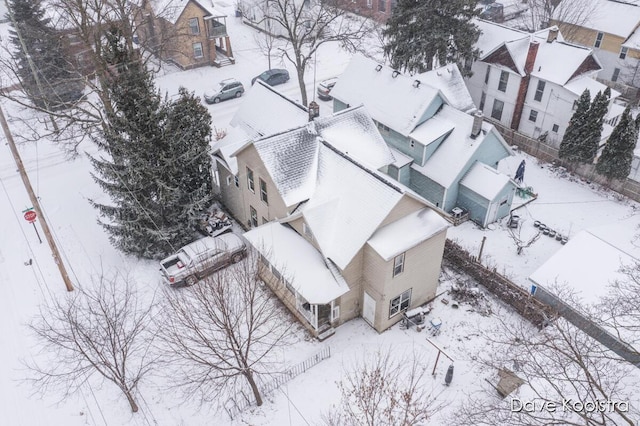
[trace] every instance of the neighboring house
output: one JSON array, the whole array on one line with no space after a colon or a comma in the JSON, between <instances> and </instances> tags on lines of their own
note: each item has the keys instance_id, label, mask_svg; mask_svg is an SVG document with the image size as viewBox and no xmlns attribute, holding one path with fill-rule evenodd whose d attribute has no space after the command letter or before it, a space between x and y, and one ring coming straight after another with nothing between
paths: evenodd
<instances>
[{"instance_id":1,"label":"neighboring house","mask_svg":"<svg viewBox=\"0 0 640 426\"><path fill-rule=\"evenodd\" d=\"M505 126L530 137L539 139L554 147L558 148L574 110L574 104L586 88L590 91L592 98L600 91L604 91L606 86L596 81L595 76L602 68L590 49L563 42L562 34L554 27L531 34L486 21L478 20L477 24L482 33L476 45L480 50L480 58L472 66L473 75L466 82L474 102L485 115ZM613 90L602 136L604 143L625 108L613 102L620 94Z\"/></svg>"},{"instance_id":2,"label":"neighboring house","mask_svg":"<svg viewBox=\"0 0 640 426\"><path fill-rule=\"evenodd\" d=\"M372 18L379 22L385 23L391 15L392 11L398 0L346 0L338 4L344 9L366 17Z\"/></svg>"},{"instance_id":3,"label":"neighboring house","mask_svg":"<svg viewBox=\"0 0 640 426\"><path fill-rule=\"evenodd\" d=\"M209 65L220 66L235 63L226 24L226 16L214 8L212 0L143 0L142 5L143 9L153 17L137 27L137 36L144 40L147 46L153 47L162 59L173 62L181 68L186 69Z\"/></svg>"},{"instance_id":4,"label":"neighboring house","mask_svg":"<svg viewBox=\"0 0 640 426\"><path fill-rule=\"evenodd\" d=\"M565 21L576 16L576 13L566 12L563 8L562 2L555 11L550 24L559 26L568 41L593 49L603 68L599 74L600 78L633 99L637 97L637 89L640 85L640 4L633 0L591 0L592 12L584 16L583 22L575 23ZM570 2L565 2L567 7L572 7ZM627 86L631 86L636 89L630 90Z\"/></svg>"},{"instance_id":5,"label":"neighboring house","mask_svg":"<svg viewBox=\"0 0 640 426\"><path fill-rule=\"evenodd\" d=\"M577 299L587 305L593 305L609 293L608 286L615 280L626 280L630 279L620 272L620 267L633 267L640 257L640 252L634 243L629 230L637 228L637 219L632 218L628 220L581 231L571 238L568 243L536 270L529 278L532 285L532 293L534 297L555 308L559 314L626 360L640 367L640 355L621 341L616 330L609 328L606 323L600 324L595 322L573 301Z\"/></svg>"},{"instance_id":6,"label":"neighboring house","mask_svg":"<svg viewBox=\"0 0 640 426\"><path fill-rule=\"evenodd\" d=\"M470 218L483 227L508 215L516 186L512 180L505 176L495 180L497 166L500 160L512 154L510 149L492 124L484 122L482 117L463 112L474 110L469 94L462 83L456 65L444 67L421 76L408 77L397 71L360 56L355 56L330 93L334 99L334 111L340 111L351 106L364 105L378 127L382 136L397 160L381 170L408 187L448 214L459 215L461 208L468 211ZM439 78L444 74L451 74L451 78ZM437 87L448 83L449 87L441 89ZM470 182L479 178L479 186ZM495 170L477 166L481 164L486 165ZM492 184L481 189L485 181ZM497 185L497 181L503 182L503 186ZM430 86L427 81L433 83L436 87Z\"/></svg>"},{"instance_id":7,"label":"neighboring house","mask_svg":"<svg viewBox=\"0 0 640 426\"><path fill-rule=\"evenodd\" d=\"M433 210L426 201L403 186L354 159L352 155L369 160L384 160L391 153L375 141L370 150L366 145L366 136L359 136L353 151L350 147L358 127L355 121L363 117L358 111L338 115L339 127L332 130L335 116L318 126L307 126L251 143L236 153L239 164L246 165L255 181L242 182L242 189L256 208L251 213L254 217L266 198L252 200L254 192L268 190L268 204L285 214L281 219L255 228L245 234L246 239L262 254L264 263L269 267L261 276L288 307L313 334L321 339L333 333L333 328L360 315L379 332L383 331L401 319L404 311L421 305L435 298L448 223ZM257 225L257 219L249 218L253 225ZM354 133L346 131L351 125Z\"/></svg>"}]
</instances>

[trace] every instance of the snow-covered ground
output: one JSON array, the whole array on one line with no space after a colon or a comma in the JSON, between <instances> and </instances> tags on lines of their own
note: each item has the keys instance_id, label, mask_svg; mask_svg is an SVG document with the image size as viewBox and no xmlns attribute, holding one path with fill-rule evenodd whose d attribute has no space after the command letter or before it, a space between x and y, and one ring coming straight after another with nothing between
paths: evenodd
<instances>
[{"instance_id":1,"label":"snow-covered ground","mask_svg":"<svg viewBox=\"0 0 640 426\"><path fill-rule=\"evenodd\" d=\"M224 425L241 424L264 425L292 425L319 424L322 415L339 399L336 383L344 370L364 352L387 349L403 353L414 349L424 354L431 370L437 352L427 340L427 331L402 330L397 326L380 335L360 320L355 320L339 328L334 336L322 343L301 339L289 351L291 363L304 360L328 344L333 355L269 395L264 407L251 409L234 421L193 402L183 402L170 391L162 390L162 381L143 383L140 389L142 411L132 416L125 400L108 385L100 387L89 381L78 395L60 401L62 394L33 395L34 389L23 380L28 375L23 363L39 351L34 339L25 326L38 311L38 305L66 293L46 243L39 244L33 227L22 218L22 211L31 206L7 146L3 143L0 149L0 332L0 424L20 426L55 425ZM102 228L96 223L97 215L88 200L106 201L105 196L91 178L91 166L84 155L69 161L60 149L43 140L36 144L20 144L20 151L32 182L44 208L74 283L78 286L88 285L90 277L101 270L126 269L134 275L140 290L149 294L156 292L161 284L156 263L123 256L111 246ZM619 198L590 184L569 179L531 157L518 154L501 162L500 169L512 176L521 160L526 158L525 184L534 188L539 199L517 211L524 222L522 236L533 231L533 220L539 220L570 237L580 230L626 219L639 224L637 203ZM474 352L483 351L484 343L476 332L478 328L490 327L496 320L495 316L485 317L463 305L457 309L437 302L429 318L442 318L442 334L431 339L455 360L455 375L450 388L443 385L444 374L450 362L441 356L433 381L434 391L441 392L441 400L449 402L439 418L445 418L485 376L486 372L477 371L470 361ZM157 80L160 88L174 95L182 85L200 94L220 80L231 77L241 80L248 90L252 78L267 68L267 60L255 46L254 31L233 17L233 6L219 5L229 16L227 21L237 64L219 69L209 67L180 72L167 66ZM459 241L472 252L478 252L483 236L487 236L482 259L526 287L527 276L563 246L555 240L544 236L519 257L503 223L494 225L482 231L470 222L449 230L449 236ZM326 45L318 51L315 82L340 74L350 59L337 45ZM225 129L241 102L242 98L209 106L215 128ZM294 99L299 99L299 92L292 68L286 64L277 64L289 68L293 79L277 88ZM6 111L9 117L29 117L29 113L7 104ZM313 95L314 68L307 73L308 94ZM12 129L17 136L25 131L16 121L10 121ZM493 311L512 316L494 300ZM322 113L330 113L331 103L320 101ZM86 144L81 149L92 154L96 153L95 147ZM451 281L444 280L443 290ZM24 264L33 258L33 265ZM637 230L629 229L630 236Z\"/></svg>"}]
</instances>

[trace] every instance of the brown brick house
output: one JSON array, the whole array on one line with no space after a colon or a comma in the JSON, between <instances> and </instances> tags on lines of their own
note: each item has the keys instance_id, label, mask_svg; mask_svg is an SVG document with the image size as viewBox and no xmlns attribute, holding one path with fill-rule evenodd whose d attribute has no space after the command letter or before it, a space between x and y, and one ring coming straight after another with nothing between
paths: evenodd
<instances>
[{"instance_id":1,"label":"brown brick house","mask_svg":"<svg viewBox=\"0 0 640 426\"><path fill-rule=\"evenodd\" d=\"M147 17L152 15L153 19L145 19L146 24L138 26L138 36L144 39L147 45L150 45L161 58L174 63L183 69L188 69L208 65L222 66L234 63L233 55L229 36L227 32L226 16L214 8L211 0L190 0L186 1L172 0L144 0L143 7Z\"/></svg>"}]
</instances>

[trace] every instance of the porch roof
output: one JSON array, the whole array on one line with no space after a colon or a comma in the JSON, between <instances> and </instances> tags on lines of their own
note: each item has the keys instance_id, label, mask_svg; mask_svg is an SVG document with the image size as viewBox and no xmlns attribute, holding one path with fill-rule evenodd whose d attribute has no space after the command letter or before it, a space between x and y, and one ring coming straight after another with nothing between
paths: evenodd
<instances>
[{"instance_id":1,"label":"porch roof","mask_svg":"<svg viewBox=\"0 0 640 426\"><path fill-rule=\"evenodd\" d=\"M305 239L289 227L276 222L271 222L246 232L244 236L281 274L309 304L327 304L349 291L349 287L337 268L333 266L330 259L325 259L318 250Z\"/></svg>"}]
</instances>

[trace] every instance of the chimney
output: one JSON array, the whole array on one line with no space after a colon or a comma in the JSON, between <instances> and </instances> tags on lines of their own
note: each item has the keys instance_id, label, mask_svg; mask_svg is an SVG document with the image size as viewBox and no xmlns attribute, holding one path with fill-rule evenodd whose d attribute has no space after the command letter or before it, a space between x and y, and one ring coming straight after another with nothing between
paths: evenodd
<instances>
[{"instance_id":1,"label":"chimney","mask_svg":"<svg viewBox=\"0 0 640 426\"><path fill-rule=\"evenodd\" d=\"M473 115L473 123L471 133L471 138L474 139L480 134L482 126L483 120L483 114L480 110Z\"/></svg>"},{"instance_id":2,"label":"chimney","mask_svg":"<svg viewBox=\"0 0 640 426\"><path fill-rule=\"evenodd\" d=\"M525 61L524 70L527 76L532 72L535 62L539 46L539 42L532 40L529 45L527 56Z\"/></svg>"},{"instance_id":3,"label":"chimney","mask_svg":"<svg viewBox=\"0 0 640 426\"><path fill-rule=\"evenodd\" d=\"M550 28L549 29L547 41L549 43L551 43L557 40L557 38L559 30L557 26L554 26Z\"/></svg>"},{"instance_id":4,"label":"chimney","mask_svg":"<svg viewBox=\"0 0 640 426\"><path fill-rule=\"evenodd\" d=\"M311 101L308 106L309 122L313 121L314 119L315 118L319 116L319 111L320 107L319 104L314 101Z\"/></svg>"}]
</instances>

